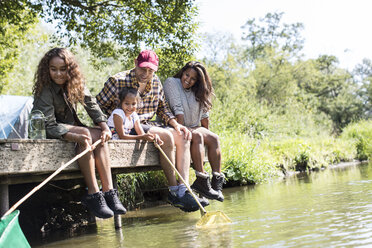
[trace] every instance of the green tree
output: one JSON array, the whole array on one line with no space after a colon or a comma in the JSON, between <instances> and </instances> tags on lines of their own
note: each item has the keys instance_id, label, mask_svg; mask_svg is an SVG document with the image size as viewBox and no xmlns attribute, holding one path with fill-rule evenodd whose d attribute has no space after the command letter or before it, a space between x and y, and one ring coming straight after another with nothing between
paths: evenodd
<instances>
[{"instance_id":1,"label":"green tree","mask_svg":"<svg viewBox=\"0 0 372 248\"><path fill-rule=\"evenodd\" d=\"M251 75L254 79L253 81L256 92L256 98L260 101L271 105L285 107L287 103L291 103L297 91L297 86L292 74L294 69L293 64L301 55L300 53L303 47L304 40L301 36L301 31L303 28L303 24L299 23L290 24L282 23L282 18L284 13L267 13L264 18L260 18L258 21L254 18L248 20L242 28L243 30L242 40L246 42L243 44L244 50L243 55L239 56L241 60L245 60L252 68Z\"/></svg>"},{"instance_id":2,"label":"green tree","mask_svg":"<svg viewBox=\"0 0 372 248\"><path fill-rule=\"evenodd\" d=\"M357 65L353 72L354 77L359 86L358 96L360 97L363 104L364 109L364 113L367 117L371 118L372 116L372 61L369 59L364 59L361 64Z\"/></svg>"},{"instance_id":3,"label":"green tree","mask_svg":"<svg viewBox=\"0 0 372 248\"><path fill-rule=\"evenodd\" d=\"M11 72L18 61L20 50L20 45L23 41L28 30L37 20L36 16L36 12L28 8L27 1L0 1L0 94L4 87L9 84L8 74ZM37 7L35 4L35 11Z\"/></svg>"},{"instance_id":4,"label":"green tree","mask_svg":"<svg viewBox=\"0 0 372 248\"><path fill-rule=\"evenodd\" d=\"M325 113L333 122L335 131L339 131L349 123L362 117L362 104L357 94L358 90L358 86L353 79L351 74L345 70L338 67L338 60L335 56L325 55L321 55L317 60L310 60L305 63L300 62L298 65L295 76L299 87L306 97L306 102L310 104L320 112Z\"/></svg>"},{"instance_id":5,"label":"green tree","mask_svg":"<svg viewBox=\"0 0 372 248\"><path fill-rule=\"evenodd\" d=\"M167 76L172 74L195 52L196 44L194 36L198 24L194 19L198 11L194 5L194 0L156 0L152 1L142 0L115 0L111 1L91 0L72 1L68 0L39 0L44 9L40 14L43 19L50 23L57 22L57 34L66 39L66 46L80 45L84 48L88 48L97 58L112 57L116 59L124 55L124 62L133 65L133 60L143 46L151 48L157 52L161 60L159 73Z\"/></svg>"},{"instance_id":6,"label":"green tree","mask_svg":"<svg viewBox=\"0 0 372 248\"><path fill-rule=\"evenodd\" d=\"M268 13L264 18L260 18L258 22L255 18L248 20L242 28L243 30L242 40L246 41L248 42L248 46L245 53L246 53L247 58L250 62L254 62L257 58L266 57L267 48L271 48L278 52L287 52L291 57L298 56L303 47L304 40L300 33L303 28L303 23L285 24L280 22L284 13L280 13Z\"/></svg>"},{"instance_id":7,"label":"green tree","mask_svg":"<svg viewBox=\"0 0 372 248\"><path fill-rule=\"evenodd\" d=\"M252 105L255 110L255 104L260 104L269 110L268 118L274 119L283 127L277 128L261 118L258 122L249 120L258 116L253 114L247 119L231 116L230 120L241 126L238 129L243 131L253 125L261 127L256 130L283 130L287 133L303 134L302 128L318 125L330 130L332 120L334 130L338 131L347 124L362 117L363 110L358 91L358 86L353 79L350 73L338 67L338 61L335 56L325 55L321 56L317 59L301 60L301 51L303 43L303 39L300 34L303 25L299 23L295 24L281 24L282 14L268 14L258 23L253 19L248 21L244 28L249 32L242 37L247 42L238 47L224 38L222 46L213 42L219 43L220 39L209 38L210 47L222 47L224 56L217 59L216 54L211 53L210 60L206 59L213 81L220 104L235 107L241 103L243 108L249 104L242 99L247 98L251 102L259 102ZM282 118L291 118L290 130L284 127ZM365 85L369 82L366 76Z\"/></svg>"},{"instance_id":8,"label":"green tree","mask_svg":"<svg viewBox=\"0 0 372 248\"><path fill-rule=\"evenodd\" d=\"M232 34L227 33L223 32L214 32L212 33L202 33L201 37L203 41L201 49L201 53L203 60L205 64L212 64L221 62L227 59L228 55L233 53L234 48L235 44L235 41Z\"/></svg>"},{"instance_id":9,"label":"green tree","mask_svg":"<svg viewBox=\"0 0 372 248\"><path fill-rule=\"evenodd\" d=\"M13 63L13 69L9 72L8 77L8 82L4 87L0 94L20 95L27 96L32 94L32 90L34 75L36 71L38 63L42 57L50 48L56 46L50 38L51 32L47 27L41 23L39 23L32 26L25 34L23 39L18 41L20 49L18 51L18 61Z\"/></svg>"},{"instance_id":10,"label":"green tree","mask_svg":"<svg viewBox=\"0 0 372 248\"><path fill-rule=\"evenodd\" d=\"M0 30L1 34L0 41L0 54L1 58L0 71L1 79L6 78L7 73L12 70L19 52L18 42L23 40L21 33L27 31L29 25L37 22L37 15L46 22L53 24L56 28L55 35L61 46L70 47L80 46L93 54L92 60L97 66L104 65L107 57L119 60L127 67L133 65L133 60L142 47L154 49L160 57L159 73L164 78L171 75L183 65L185 61L189 60L198 46L194 37L198 24L195 20L197 10L193 0L156 0L152 1L142 0L114 0L110 1L96 0L29 0L7 1L0 0L0 11L1 17ZM2 79L2 86L6 83Z\"/></svg>"},{"instance_id":11,"label":"green tree","mask_svg":"<svg viewBox=\"0 0 372 248\"><path fill-rule=\"evenodd\" d=\"M255 69L251 73L256 83L256 96L259 101L274 106L286 107L289 102L290 104L297 91L297 86L293 76L293 71L294 67L288 60L286 53L276 53L274 49L267 47L265 49L265 57L257 58L255 61Z\"/></svg>"}]
</instances>

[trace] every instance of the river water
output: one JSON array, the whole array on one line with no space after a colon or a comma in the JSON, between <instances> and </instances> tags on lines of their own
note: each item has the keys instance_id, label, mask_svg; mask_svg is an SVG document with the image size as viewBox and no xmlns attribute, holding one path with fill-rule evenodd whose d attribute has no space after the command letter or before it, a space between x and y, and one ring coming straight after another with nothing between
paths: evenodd
<instances>
[{"instance_id":1,"label":"river water","mask_svg":"<svg viewBox=\"0 0 372 248\"><path fill-rule=\"evenodd\" d=\"M195 224L200 218L200 212L185 213L169 205L138 211L130 212L122 217L123 227L120 231L114 229L113 219L98 221L96 227L84 235L36 246L35 247L83 248L88 247L192 247L372 247L372 163L363 165L331 169L305 175L298 175L279 182L267 183L253 186L230 188L224 190L225 199L223 203L213 201L206 209L210 211L221 210L233 220L232 224L205 229L195 229Z\"/></svg>"}]
</instances>

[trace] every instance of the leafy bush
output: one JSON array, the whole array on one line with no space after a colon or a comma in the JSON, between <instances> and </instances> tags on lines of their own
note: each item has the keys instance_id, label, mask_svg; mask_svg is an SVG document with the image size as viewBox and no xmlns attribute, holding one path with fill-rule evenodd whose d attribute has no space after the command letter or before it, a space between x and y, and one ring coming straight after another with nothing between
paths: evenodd
<instances>
[{"instance_id":1,"label":"leafy bush","mask_svg":"<svg viewBox=\"0 0 372 248\"><path fill-rule=\"evenodd\" d=\"M117 180L119 192L119 195L124 205L129 209L133 209L139 206L144 200L143 191L147 189L160 189L166 187L167 183L163 171L154 171L152 172L133 173L127 174L121 174L117 175Z\"/></svg>"},{"instance_id":2,"label":"leafy bush","mask_svg":"<svg viewBox=\"0 0 372 248\"><path fill-rule=\"evenodd\" d=\"M341 138L344 139L351 139L355 142L355 146L357 151L357 158L360 160L364 160L371 159L372 157L372 121L370 120L364 120L357 123L354 123L350 125L343 129L343 133L341 134Z\"/></svg>"},{"instance_id":3,"label":"leafy bush","mask_svg":"<svg viewBox=\"0 0 372 248\"><path fill-rule=\"evenodd\" d=\"M318 136L309 138L289 138L275 139L271 138L255 139L248 136L236 133L226 133L220 134L223 158L223 171L227 178L229 185L239 185L260 183L280 175L280 169L284 174L292 170L301 171L316 170L341 161L351 161L356 155L356 149L351 140L337 139L330 136Z\"/></svg>"},{"instance_id":4,"label":"leafy bush","mask_svg":"<svg viewBox=\"0 0 372 248\"><path fill-rule=\"evenodd\" d=\"M221 143L223 158L223 167L222 169L226 176L230 185L242 185L262 182L277 175L277 171L270 157L262 151L258 152L260 145L260 140L252 139L246 135L242 135L235 133L231 134L221 135Z\"/></svg>"}]
</instances>

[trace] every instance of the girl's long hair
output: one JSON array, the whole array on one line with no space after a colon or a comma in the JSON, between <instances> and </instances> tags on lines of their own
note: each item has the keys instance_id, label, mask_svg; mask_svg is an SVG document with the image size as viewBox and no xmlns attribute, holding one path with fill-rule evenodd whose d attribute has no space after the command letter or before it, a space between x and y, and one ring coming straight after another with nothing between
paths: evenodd
<instances>
[{"instance_id":1,"label":"girl's long hair","mask_svg":"<svg viewBox=\"0 0 372 248\"><path fill-rule=\"evenodd\" d=\"M211 80L207 71L202 63L194 61L190 61L173 77L177 78L181 79L183 74L186 70L190 68L194 69L197 73L197 78L196 82L191 88L191 89L194 93L196 99L201 105L205 112L209 111L212 107L212 99L211 99L214 94L214 89L213 89Z\"/></svg>"},{"instance_id":2,"label":"girl's long hair","mask_svg":"<svg viewBox=\"0 0 372 248\"><path fill-rule=\"evenodd\" d=\"M53 48L46 53L39 63L34 79L33 94L35 96L39 96L42 91L43 87L44 87L50 84L52 80L50 76L49 67L50 62L54 57L58 57L64 60L67 68L67 81L64 86L66 90L68 100L71 104L75 104L79 102L84 104L84 91L85 81L78 64L73 54L68 50L64 48Z\"/></svg>"}]
</instances>

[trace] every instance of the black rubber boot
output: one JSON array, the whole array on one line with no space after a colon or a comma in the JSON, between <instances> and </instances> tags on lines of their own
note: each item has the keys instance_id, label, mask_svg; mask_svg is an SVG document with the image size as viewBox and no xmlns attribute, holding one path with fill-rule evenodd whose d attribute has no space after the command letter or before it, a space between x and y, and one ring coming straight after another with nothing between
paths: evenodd
<instances>
[{"instance_id":1,"label":"black rubber boot","mask_svg":"<svg viewBox=\"0 0 372 248\"><path fill-rule=\"evenodd\" d=\"M223 174L221 173L220 173L221 175L220 176L214 175L212 176L212 180L211 184L213 189L219 193L219 198L216 200L222 201L220 202L224 201L224 197L222 193L223 185L225 182L225 178Z\"/></svg>"},{"instance_id":2,"label":"black rubber boot","mask_svg":"<svg viewBox=\"0 0 372 248\"><path fill-rule=\"evenodd\" d=\"M122 204L118 196L117 190L116 189L112 189L104 193L104 196L108 206L114 213L114 214L121 215L119 214L124 214L126 213L126 209L125 208Z\"/></svg>"},{"instance_id":3,"label":"black rubber boot","mask_svg":"<svg viewBox=\"0 0 372 248\"><path fill-rule=\"evenodd\" d=\"M209 199L216 200L218 200L219 196L219 194L217 191L213 190L211 186L210 179L209 175L205 178L200 176L196 176L196 180L194 182L191 186L192 189L196 192Z\"/></svg>"},{"instance_id":4,"label":"black rubber boot","mask_svg":"<svg viewBox=\"0 0 372 248\"><path fill-rule=\"evenodd\" d=\"M209 206L210 205L208 199L207 199L204 197L199 197L199 199L198 197L199 201L203 207Z\"/></svg>"},{"instance_id":5,"label":"black rubber boot","mask_svg":"<svg viewBox=\"0 0 372 248\"><path fill-rule=\"evenodd\" d=\"M209 200L204 197L199 197L197 196L198 199L200 203L203 207L205 207L209 205ZM195 211L199 209L199 204L196 208L196 206L188 207L182 207L180 208L182 211L189 212ZM185 194L190 194L188 195L192 197L190 192L188 191L187 190ZM196 201L195 203L197 204Z\"/></svg>"},{"instance_id":6,"label":"black rubber boot","mask_svg":"<svg viewBox=\"0 0 372 248\"><path fill-rule=\"evenodd\" d=\"M179 200L184 207L180 209L186 212L193 212L198 210L199 208L199 206L189 191L186 191L184 196L183 197L179 197Z\"/></svg>"},{"instance_id":7,"label":"black rubber boot","mask_svg":"<svg viewBox=\"0 0 372 248\"><path fill-rule=\"evenodd\" d=\"M183 203L180 200L178 196L173 194L169 191L168 193L168 197L167 202L173 206L179 208L183 209L185 207Z\"/></svg>"},{"instance_id":8,"label":"black rubber boot","mask_svg":"<svg viewBox=\"0 0 372 248\"><path fill-rule=\"evenodd\" d=\"M103 219L112 217L114 215L113 211L109 208L101 191L98 192L93 194L88 194L82 197L82 204L86 206L96 217L103 218Z\"/></svg>"}]
</instances>

